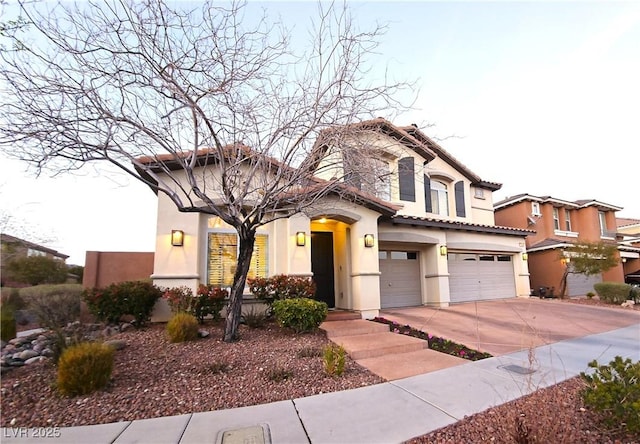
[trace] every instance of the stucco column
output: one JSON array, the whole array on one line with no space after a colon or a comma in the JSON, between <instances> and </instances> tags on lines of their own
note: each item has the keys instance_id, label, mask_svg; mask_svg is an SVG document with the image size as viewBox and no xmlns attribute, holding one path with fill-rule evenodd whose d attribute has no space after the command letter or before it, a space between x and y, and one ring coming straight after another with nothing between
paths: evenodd
<instances>
[{"instance_id":1,"label":"stucco column","mask_svg":"<svg viewBox=\"0 0 640 444\"><path fill-rule=\"evenodd\" d=\"M359 221L352 224L350 242L352 264L351 265L352 309L359 311L363 319L369 319L379 315L380 305L380 277L378 253L378 242L377 215L373 217L364 217ZM366 247L364 238L367 233L374 236L374 247Z\"/></svg>"}]
</instances>

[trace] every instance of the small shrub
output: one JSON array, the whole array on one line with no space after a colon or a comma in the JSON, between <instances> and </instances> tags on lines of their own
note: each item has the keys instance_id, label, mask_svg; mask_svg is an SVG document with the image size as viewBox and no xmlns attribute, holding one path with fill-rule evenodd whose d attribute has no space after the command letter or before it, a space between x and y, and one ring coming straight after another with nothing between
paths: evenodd
<instances>
[{"instance_id":1,"label":"small shrub","mask_svg":"<svg viewBox=\"0 0 640 444\"><path fill-rule=\"evenodd\" d=\"M249 288L251 292L254 296L268 305L270 313L274 301L278 300L294 298L313 298L316 290L315 284L310 277L292 276L282 274L266 278L259 277L248 280Z\"/></svg>"},{"instance_id":2,"label":"small shrub","mask_svg":"<svg viewBox=\"0 0 640 444\"><path fill-rule=\"evenodd\" d=\"M10 306L3 305L0 311L0 336L3 341L8 341L16 337L17 332L17 328L14 309Z\"/></svg>"},{"instance_id":3,"label":"small shrub","mask_svg":"<svg viewBox=\"0 0 640 444\"><path fill-rule=\"evenodd\" d=\"M323 351L319 348L318 347L314 347L308 346L310 347L304 347L299 350L297 354L298 358L306 358L319 357L323 355Z\"/></svg>"},{"instance_id":4,"label":"small shrub","mask_svg":"<svg viewBox=\"0 0 640 444\"><path fill-rule=\"evenodd\" d=\"M162 291L150 282L144 281L126 281L128 282L114 283L103 289L98 288L86 289L83 293L83 297L86 302L90 312L100 320L109 323L118 323L123 316L128 315L133 317L136 327L140 327L146 324L149 320L154 306L158 298L162 296Z\"/></svg>"},{"instance_id":5,"label":"small shrub","mask_svg":"<svg viewBox=\"0 0 640 444\"><path fill-rule=\"evenodd\" d=\"M261 311L256 311L253 306L250 311L244 313L243 315L244 321L246 325L252 328L262 328L266 325L267 317L265 313Z\"/></svg>"},{"instance_id":6,"label":"small shrub","mask_svg":"<svg viewBox=\"0 0 640 444\"><path fill-rule=\"evenodd\" d=\"M594 288L600 299L605 302L613 304L620 304L624 302L628 299L631 287L630 285L616 282L602 282L594 284Z\"/></svg>"},{"instance_id":7,"label":"small shrub","mask_svg":"<svg viewBox=\"0 0 640 444\"><path fill-rule=\"evenodd\" d=\"M278 300L273 303L273 308L276 319L279 325L283 327L291 328L297 333L309 332L315 330L326 318L328 311L327 304L325 303L306 298L288 299Z\"/></svg>"},{"instance_id":8,"label":"small shrub","mask_svg":"<svg viewBox=\"0 0 640 444\"><path fill-rule=\"evenodd\" d=\"M178 313L173 315L167 324L166 329L170 342L175 343L196 340L198 337L198 321L193 315L186 313Z\"/></svg>"},{"instance_id":9,"label":"small shrub","mask_svg":"<svg viewBox=\"0 0 640 444\"><path fill-rule=\"evenodd\" d=\"M4 307L9 307L15 310L21 310L25 308L26 304L24 300L20 295L20 292L18 288L0 288L0 304Z\"/></svg>"},{"instance_id":10,"label":"small shrub","mask_svg":"<svg viewBox=\"0 0 640 444\"><path fill-rule=\"evenodd\" d=\"M82 288L81 284L61 284L57 285L43 285L31 287L27 287L20 290L20 294L25 301L30 312L36 316L41 327L45 327L54 330L62 328L79 319Z\"/></svg>"},{"instance_id":11,"label":"small shrub","mask_svg":"<svg viewBox=\"0 0 640 444\"><path fill-rule=\"evenodd\" d=\"M57 387L62 394L68 396L84 395L105 387L110 379L113 367L115 350L110 346L95 342L84 342L67 348L62 354L58 362Z\"/></svg>"},{"instance_id":12,"label":"small shrub","mask_svg":"<svg viewBox=\"0 0 640 444\"><path fill-rule=\"evenodd\" d=\"M629 294L629 300L633 300L636 304L640 304L640 286L631 286Z\"/></svg>"},{"instance_id":13,"label":"small shrub","mask_svg":"<svg viewBox=\"0 0 640 444\"><path fill-rule=\"evenodd\" d=\"M586 295L588 299L592 299L595 295L595 293L590 291L590 293L589 291Z\"/></svg>"},{"instance_id":14,"label":"small shrub","mask_svg":"<svg viewBox=\"0 0 640 444\"><path fill-rule=\"evenodd\" d=\"M202 324L207 316L211 316L213 320L219 320L221 311L225 304L228 293L226 289L200 284L194 297L192 290L186 286L170 288L164 291L163 296L167 301L173 313L185 312L191 314L197 318L198 322Z\"/></svg>"},{"instance_id":15,"label":"small shrub","mask_svg":"<svg viewBox=\"0 0 640 444\"><path fill-rule=\"evenodd\" d=\"M588 375L583 372L580 376L587 382L587 386L583 393L583 399L586 405L592 407L603 415L604 423L611 428L622 426L632 433L640 433L640 361L634 363L628 358L624 360L617 355L608 365L599 365L596 360L589 363L589 367L595 369L594 375Z\"/></svg>"},{"instance_id":16,"label":"small shrub","mask_svg":"<svg viewBox=\"0 0 640 444\"><path fill-rule=\"evenodd\" d=\"M193 294L191 288L184 286L169 288L165 290L162 297L166 300L173 314L184 312L185 313L190 313L193 302Z\"/></svg>"},{"instance_id":17,"label":"small shrub","mask_svg":"<svg viewBox=\"0 0 640 444\"><path fill-rule=\"evenodd\" d=\"M290 378L293 377L293 372L287 369L280 367L277 367L266 370L266 376L268 380L276 382L281 382Z\"/></svg>"},{"instance_id":18,"label":"small shrub","mask_svg":"<svg viewBox=\"0 0 640 444\"><path fill-rule=\"evenodd\" d=\"M332 376L340 376L343 374L345 365L346 353L345 349L341 346L334 344L328 344L323 350L323 366L326 373Z\"/></svg>"}]
</instances>

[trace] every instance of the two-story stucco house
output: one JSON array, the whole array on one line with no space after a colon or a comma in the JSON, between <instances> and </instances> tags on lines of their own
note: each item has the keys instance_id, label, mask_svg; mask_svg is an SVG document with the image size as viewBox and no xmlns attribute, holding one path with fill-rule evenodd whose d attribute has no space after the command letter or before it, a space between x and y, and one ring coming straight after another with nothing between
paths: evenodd
<instances>
[{"instance_id":1,"label":"two-story stucco house","mask_svg":"<svg viewBox=\"0 0 640 444\"><path fill-rule=\"evenodd\" d=\"M364 319L376 316L381 308L427 305L441 306L464 301L528 296L530 291L528 268L523 256L526 236L532 231L495 225L492 195L502 185L481 179L415 127L398 127L383 119L375 119L357 124L356 140L333 141L320 137L316 144L322 153L315 161L320 180L342 177L352 191L351 195L327 196L317 205L291 217L270 222L258 231L250 276L266 276L284 274L313 277L318 287L317 297L335 308L358 311ZM192 287L201 282L222 286L230 285L237 255L236 233L217 217L202 213L180 213L166 196L159 194L158 199L158 221L153 280L155 284L165 287L184 285ZM351 159L344 147L352 142L365 146L367 155ZM170 234L178 229L183 235L179 246L172 245ZM203 160L200 168L208 168Z\"/></svg>"},{"instance_id":2,"label":"two-story stucco house","mask_svg":"<svg viewBox=\"0 0 640 444\"><path fill-rule=\"evenodd\" d=\"M496 203L494 207L496 222L508 226L534 229L535 233L528 236L526 241L532 288L536 291L541 287L560 289L562 277L570 260L568 256L563 254L563 250L578 242L602 242L616 244L616 211L621 211L621 207L593 200L584 200L570 201L547 196L535 196L527 194L519 194ZM588 276L572 273L567 276L567 296L584 295L593 290L593 284L604 281L624 282L622 263L600 275Z\"/></svg>"}]
</instances>

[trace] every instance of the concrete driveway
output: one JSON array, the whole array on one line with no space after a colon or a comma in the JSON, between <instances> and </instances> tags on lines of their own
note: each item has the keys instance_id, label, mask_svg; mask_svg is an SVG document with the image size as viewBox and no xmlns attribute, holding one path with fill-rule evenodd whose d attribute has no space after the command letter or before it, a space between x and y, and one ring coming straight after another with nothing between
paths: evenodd
<instances>
[{"instance_id":1,"label":"concrete driveway","mask_svg":"<svg viewBox=\"0 0 640 444\"><path fill-rule=\"evenodd\" d=\"M635 324L638 326L638 345L640 349L640 310L590 306L554 300L531 298L515 298L502 300L475 302L458 304L445 308L416 307L381 310L381 316L402 324L406 324L433 335L442 337L497 356L521 350L597 333L605 332Z\"/></svg>"}]
</instances>

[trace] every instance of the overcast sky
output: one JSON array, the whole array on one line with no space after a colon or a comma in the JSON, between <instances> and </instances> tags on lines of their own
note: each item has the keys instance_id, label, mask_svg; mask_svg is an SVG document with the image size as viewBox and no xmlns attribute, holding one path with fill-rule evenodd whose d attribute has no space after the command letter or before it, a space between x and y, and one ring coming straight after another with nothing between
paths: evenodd
<instances>
[{"instance_id":1,"label":"overcast sky","mask_svg":"<svg viewBox=\"0 0 640 444\"><path fill-rule=\"evenodd\" d=\"M348 2L361 26L377 21L390 24L374 63L409 79L418 79L419 91L416 109L393 121L397 124L433 125L424 132L440 139L442 146L483 179L504 184L494 195L494 201L520 193L550 195L564 200L593 199L625 208L617 216L640 219L640 2L583 2ZM84 265L85 251L154 251L156 204L155 194L142 184L114 174L87 170L83 176L34 177L22 163L0 157L0 200L3 212L9 214L17 235L32 240L53 239L46 245L70 256L68 263ZM314 2L249 2L253 11L263 7L272 14L299 28L317 10Z\"/></svg>"}]
</instances>

